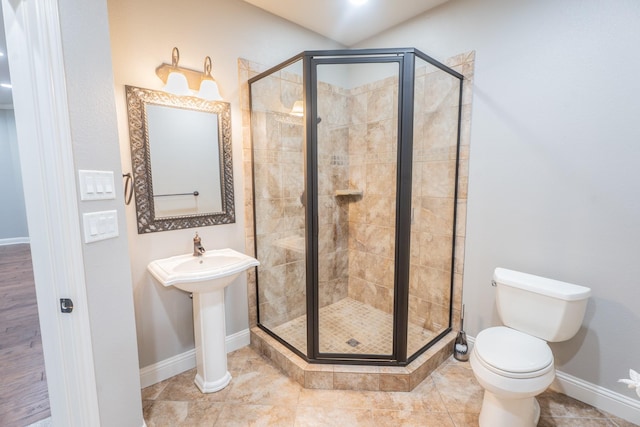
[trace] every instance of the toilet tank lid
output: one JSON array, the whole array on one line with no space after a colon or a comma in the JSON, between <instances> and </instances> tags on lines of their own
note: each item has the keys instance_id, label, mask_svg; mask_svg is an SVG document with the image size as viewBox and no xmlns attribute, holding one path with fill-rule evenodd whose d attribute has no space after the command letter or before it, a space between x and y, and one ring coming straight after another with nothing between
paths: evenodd
<instances>
[{"instance_id":1,"label":"toilet tank lid","mask_svg":"<svg viewBox=\"0 0 640 427\"><path fill-rule=\"evenodd\" d=\"M590 288L556 280L502 268L495 268L493 279L497 283L518 288L568 301L580 300L588 298L591 292Z\"/></svg>"}]
</instances>

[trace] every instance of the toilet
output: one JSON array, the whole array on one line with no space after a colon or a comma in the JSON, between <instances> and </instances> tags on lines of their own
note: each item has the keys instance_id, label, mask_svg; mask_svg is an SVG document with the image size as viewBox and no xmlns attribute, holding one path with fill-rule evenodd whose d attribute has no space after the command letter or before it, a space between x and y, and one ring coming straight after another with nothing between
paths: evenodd
<instances>
[{"instance_id":1,"label":"toilet","mask_svg":"<svg viewBox=\"0 0 640 427\"><path fill-rule=\"evenodd\" d=\"M482 331L477 335L470 358L470 364L476 378L485 391L479 419L479 427L535 427L539 419L540 408L535 396L547 389L555 377L554 358L547 342L560 342L572 338L580 329L591 290L586 287L501 268L494 270L493 284L496 288L496 303L497 311L504 326L491 327Z\"/></svg>"}]
</instances>

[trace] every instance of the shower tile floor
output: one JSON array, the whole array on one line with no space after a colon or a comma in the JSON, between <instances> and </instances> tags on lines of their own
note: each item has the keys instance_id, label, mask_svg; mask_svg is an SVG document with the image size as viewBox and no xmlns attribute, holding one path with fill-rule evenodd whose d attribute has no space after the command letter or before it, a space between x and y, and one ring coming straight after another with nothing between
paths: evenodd
<instances>
[{"instance_id":1,"label":"shower tile floor","mask_svg":"<svg viewBox=\"0 0 640 427\"><path fill-rule=\"evenodd\" d=\"M142 390L143 413L147 427L164 426L191 426L242 427L246 426L287 427L337 426L346 427L477 427L483 391L475 379L468 363L459 362L452 358L444 362L411 392L396 392L305 389L273 366L249 346L228 354L229 370L233 378L228 387L216 393L202 394L194 384L195 368ZM538 427L631 427L635 425L557 392L548 390L538 397L541 409L541 417Z\"/></svg>"},{"instance_id":2,"label":"shower tile floor","mask_svg":"<svg viewBox=\"0 0 640 427\"><path fill-rule=\"evenodd\" d=\"M319 310L320 336L320 351L324 353L367 354L386 355L391 354L392 346L393 316L385 312L350 298L345 298L335 303L324 307ZM306 314L271 329L274 333L302 352L306 354L307 344ZM414 353L436 336L434 332L410 323L408 330L408 354Z\"/></svg>"}]
</instances>

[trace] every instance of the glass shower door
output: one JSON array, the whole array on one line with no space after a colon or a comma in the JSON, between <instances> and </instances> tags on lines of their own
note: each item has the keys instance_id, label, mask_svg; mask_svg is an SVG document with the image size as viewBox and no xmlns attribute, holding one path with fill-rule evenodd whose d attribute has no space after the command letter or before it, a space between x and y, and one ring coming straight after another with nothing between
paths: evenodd
<instances>
[{"instance_id":1,"label":"glass shower door","mask_svg":"<svg viewBox=\"0 0 640 427\"><path fill-rule=\"evenodd\" d=\"M291 110L303 99L302 76L302 60L298 60L275 73L251 84L252 130L256 255L260 262L257 279L258 307L259 323L269 329L302 353L307 354L305 211L303 194L305 182L305 139L302 113Z\"/></svg>"},{"instance_id":2,"label":"glass shower door","mask_svg":"<svg viewBox=\"0 0 640 427\"><path fill-rule=\"evenodd\" d=\"M415 64L414 117L412 168L412 180L410 254L408 346L409 357L449 328L450 322L453 261L458 145L458 128L461 84L459 79L417 57Z\"/></svg>"},{"instance_id":3,"label":"glass shower door","mask_svg":"<svg viewBox=\"0 0 640 427\"><path fill-rule=\"evenodd\" d=\"M393 352L396 199L397 173L399 63L395 61L394 62L317 63L317 84L314 89L317 109L316 165L317 170L318 322L318 354L384 356L388 359Z\"/></svg>"}]
</instances>

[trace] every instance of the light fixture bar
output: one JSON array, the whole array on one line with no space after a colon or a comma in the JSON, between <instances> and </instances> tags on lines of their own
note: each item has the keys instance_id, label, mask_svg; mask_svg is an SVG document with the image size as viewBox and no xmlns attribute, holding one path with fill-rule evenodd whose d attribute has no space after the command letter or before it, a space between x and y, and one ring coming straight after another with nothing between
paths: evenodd
<instances>
[{"instance_id":1,"label":"light fixture bar","mask_svg":"<svg viewBox=\"0 0 640 427\"><path fill-rule=\"evenodd\" d=\"M205 58L205 68L204 72L181 67L178 64L179 57L177 52L177 48L174 48L172 55L172 64L163 63L156 68L156 74L163 82L166 85L170 73L175 72L180 72L185 76L190 90L195 94L199 93L203 79L208 80L215 81L211 76L211 61L209 57ZM222 98L218 96L217 100L221 100Z\"/></svg>"}]
</instances>

